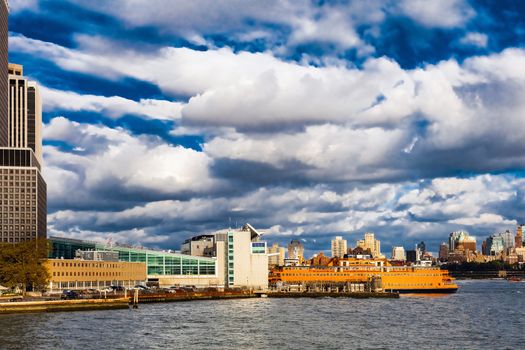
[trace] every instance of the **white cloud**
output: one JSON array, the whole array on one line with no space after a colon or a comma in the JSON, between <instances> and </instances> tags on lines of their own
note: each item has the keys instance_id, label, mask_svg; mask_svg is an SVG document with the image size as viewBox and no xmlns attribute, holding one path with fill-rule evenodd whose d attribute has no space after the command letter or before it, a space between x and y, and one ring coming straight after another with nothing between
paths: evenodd
<instances>
[{"instance_id":1,"label":"white cloud","mask_svg":"<svg viewBox=\"0 0 525 350\"><path fill-rule=\"evenodd\" d=\"M439 27L448 28L459 27L463 25L476 14L474 11L465 0L441 0L437 1L417 0L403 0L399 5L401 11L413 20L429 27Z\"/></svg>"},{"instance_id":2,"label":"white cloud","mask_svg":"<svg viewBox=\"0 0 525 350\"><path fill-rule=\"evenodd\" d=\"M357 170L374 180L408 177L414 168L431 176L434 169L442 171L451 167L474 171L498 171L525 165L525 147L522 142L525 126L522 122L525 103L521 97L525 88L525 71L514 68L525 66L525 52L520 49L508 49L496 54L470 58L460 64L452 60L405 71L395 62L386 58L368 59L360 69L341 66L316 67L279 60L270 53L235 52L227 48L204 51L167 47L155 52L138 54L132 51L92 52L80 45L79 49L73 50L14 35L12 42L15 50L45 55L65 69L99 74L99 68L92 64L104 65L109 76L141 79L157 84L166 94L186 94L192 97L181 109L183 127L209 128L217 125L219 131L209 137L206 147L207 152L217 157L264 162L281 167L298 162L307 166L301 173L308 178L321 176L327 179L353 178ZM431 163L427 169L423 165L437 151L442 160ZM100 104L109 109L113 102L95 100L87 106ZM341 170L352 170L344 174L331 172L331 161ZM500 140L483 154L486 140ZM461 160L457 151L470 153L467 160ZM143 106L133 105L148 114L155 114ZM232 129L236 131L222 136L221 131ZM365 141L368 137L376 142L367 145ZM85 37L80 43L89 41Z\"/></svg>"},{"instance_id":3,"label":"white cloud","mask_svg":"<svg viewBox=\"0 0 525 350\"><path fill-rule=\"evenodd\" d=\"M62 117L57 117L44 127L44 139L51 141L61 141L76 147L80 147L87 150L86 152L68 152L52 146L44 146L45 165L44 172L48 185L49 197L58 203L69 203L75 207L82 204L76 201L85 201L85 205L91 205L98 195L107 196L108 200L120 196L125 197L132 193L140 193L145 196L176 195L187 193L207 193L220 186L221 182L210 175L209 167L211 160L206 154L179 146L170 146L154 138L136 137L121 129L113 129L102 126L82 124L70 121Z\"/></svg>"},{"instance_id":4,"label":"white cloud","mask_svg":"<svg viewBox=\"0 0 525 350\"><path fill-rule=\"evenodd\" d=\"M43 107L45 111L61 110L74 111L83 111L96 112L111 118L119 118L125 115L130 114L142 116L149 119L172 120L181 118L182 103L151 99L140 99L139 102L117 96L113 96L109 97L85 94L84 95L69 91L65 91L53 89L41 86L41 91L43 99Z\"/></svg>"},{"instance_id":5,"label":"white cloud","mask_svg":"<svg viewBox=\"0 0 525 350\"><path fill-rule=\"evenodd\" d=\"M460 39L460 43L464 45L476 46L481 48L485 48L487 46L488 42L488 37L486 34L475 32L470 32Z\"/></svg>"},{"instance_id":6,"label":"white cloud","mask_svg":"<svg viewBox=\"0 0 525 350\"><path fill-rule=\"evenodd\" d=\"M517 220L508 220L504 219L501 215L498 215L490 213L484 213L477 217L469 217L452 220L448 221L453 224L462 225L474 226L487 225L511 226L517 225Z\"/></svg>"},{"instance_id":7,"label":"white cloud","mask_svg":"<svg viewBox=\"0 0 525 350\"><path fill-rule=\"evenodd\" d=\"M19 12L25 10L37 10L38 8L38 0L10 0L8 1L10 12L13 13Z\"/></svg>"}]
</instances>

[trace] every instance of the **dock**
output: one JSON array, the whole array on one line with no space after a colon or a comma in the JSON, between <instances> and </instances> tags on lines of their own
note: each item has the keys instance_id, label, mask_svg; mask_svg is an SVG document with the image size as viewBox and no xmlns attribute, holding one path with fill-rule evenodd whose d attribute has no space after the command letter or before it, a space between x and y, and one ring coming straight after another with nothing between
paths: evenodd
<instances>
[{"instance_id":1,"label":"dock","mask_svg":"<svg viewBox=\"0 0 525 350\"><path fill-rule=\"evenodd\" d=\"M296 292L280 291L271 292L261 293L261 297L265 296L269 298L325 298L323 297L340 298L344 297L347 298L357 298L361 299L368 298L399 298L399 294L391 292Z\"/></svg>"},{"instance_id":2,"label":"dock","mask_svg":"<svg viewBox=\"0 0 525 350\"><path fill-rule=\"evenodd\" d=\"M119 298L117 299L89 299L67 300L55 300L33 301L27 301L5 302L0 303L0 314L24 313L47 312L77 311L98 310L121 309L127 309L129 304L129 298Z\"/></svg>"},{"instance_id":3,"label":"dock","mask_svg":"<svg viewBox=\"0 0 525 350\"><path fill-rule=\"evenodd\" d=\"M207 291L203 292L170 293L150 293L140 294L138 297L138 303L172 302L200 300L208 300L231 299L253 298L258 297L258 295L248 290L244 291L226 291L222 292L218 291L214 292Z\"/></svg>"}]
</instances>

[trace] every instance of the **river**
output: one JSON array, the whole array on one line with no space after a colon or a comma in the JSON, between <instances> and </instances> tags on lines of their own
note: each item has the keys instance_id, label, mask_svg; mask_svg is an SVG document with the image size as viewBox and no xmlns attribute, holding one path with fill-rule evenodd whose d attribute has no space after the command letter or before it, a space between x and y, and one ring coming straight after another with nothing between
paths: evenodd
<instances>
[{"instance_id":1,"label":"river","mask_svg":"<svg viewBox=\"0 0 525 350\"><path fill-rule=\"evenodd\" d=\"M250 299L144 304L137 310L123 310L11 315L0 315L0 349L380 349L406 348L453 349L523 349L525 345L525 283L500 280L458 281L460 288L456 294L441 296L403 296L399 299L358 299L336 298L304 299Z\"/></svg>"}]
</instances>

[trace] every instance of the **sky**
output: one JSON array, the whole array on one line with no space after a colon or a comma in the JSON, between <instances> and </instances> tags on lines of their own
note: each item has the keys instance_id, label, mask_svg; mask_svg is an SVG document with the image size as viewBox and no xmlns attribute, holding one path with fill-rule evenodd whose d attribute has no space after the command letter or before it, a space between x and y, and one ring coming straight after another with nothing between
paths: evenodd
<instances>
[{"instance_id":1,"label":"sky","mask_svg":"<svg viewBox=\"0 0 525 350\"><path fill-rule=\"evenodd\" d=\"M386 253L399 244L410 250L423 239L432 252L453 231L464 229L481 240L492 233L515 229L525 218L525 1L451 0L432 1L414 0L323 1L283 0L145 0L10 0L9 60L24 66L24 75L39 83L43 100L44 175L48 186L48 235L118 242L175 250L189 236L249 223L265 232L266 241L285 245L292 239L302 240L308 253L327 251L334 236L343 236L351 246L367 232L374 232Z\"/></svg>"}]
</instances>

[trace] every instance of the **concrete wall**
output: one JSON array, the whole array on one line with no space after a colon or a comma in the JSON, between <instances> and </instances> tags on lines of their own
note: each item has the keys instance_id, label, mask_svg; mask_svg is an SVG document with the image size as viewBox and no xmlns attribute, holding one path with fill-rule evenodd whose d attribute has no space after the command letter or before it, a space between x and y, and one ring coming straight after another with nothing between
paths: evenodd
<instances>
[{"instance_id":1,"label":"concrete wall","mask_svg":"<svg viewBox=\"0 0 525 350\"><path fill-rule=\"evenodd\" d=\"M158 279L159 283L159 287L164 288L176 285L183 286L209 287L211 286L216 287L222 287L221 279L216 276L204 276L190 275L186 276L176 275L166 275L158 276L160 275L151 276L151 278Z\"/></svg>"}]
</instances>

